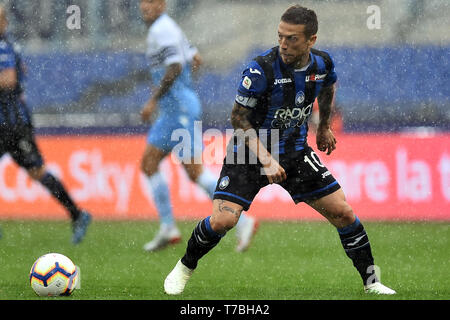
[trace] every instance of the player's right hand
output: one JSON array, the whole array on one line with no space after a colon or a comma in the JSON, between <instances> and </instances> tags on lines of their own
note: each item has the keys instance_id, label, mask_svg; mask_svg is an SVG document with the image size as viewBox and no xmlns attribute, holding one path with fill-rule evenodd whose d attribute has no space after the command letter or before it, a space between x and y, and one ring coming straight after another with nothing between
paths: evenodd
<instances>
[{"instance_id":1,"label":"player's right hand","mask_svg":"<svg viewBox=\"0 0 450 320\"><path fill-rule=\"evenodd\" d=\"M270 157L270 160L265 164L263 164L263 169L262 169L264 173L267 177L270 184L275 183L280 183L287 179L287 177L286 173L284 169L274 158Z\"/></svg>"}]
</instances>

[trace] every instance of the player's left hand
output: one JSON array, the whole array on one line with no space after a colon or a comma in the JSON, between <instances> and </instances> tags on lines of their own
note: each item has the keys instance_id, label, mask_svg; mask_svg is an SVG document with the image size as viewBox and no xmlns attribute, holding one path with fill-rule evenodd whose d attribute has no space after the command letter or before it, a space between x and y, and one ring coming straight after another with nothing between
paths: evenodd
<instances>
[{"instance_id":1,"label":"player's left hand","mask_svg":"<svg viewBox=\"0 0 450 320\"><path fill-rule=\"evenodd\" d=\"M324 128L319 126L316 137L316 142L318 150L323 152L327 151L327 155L329 155L336 149L336 145L337 141L332 132L330 128Z\"/></svg>"},{"instance_id":2,"label":"player's left hand","mask_svg":"<svg viewBox=\"0 0 450 320\"><path fill-rule=\"evenodd\" d=\"M149 122L153 114L157 107L157 101L154 99L150 99L142 109L140 114L141 116L142 121L147 122Z\"/></svg>"}]
</instances>

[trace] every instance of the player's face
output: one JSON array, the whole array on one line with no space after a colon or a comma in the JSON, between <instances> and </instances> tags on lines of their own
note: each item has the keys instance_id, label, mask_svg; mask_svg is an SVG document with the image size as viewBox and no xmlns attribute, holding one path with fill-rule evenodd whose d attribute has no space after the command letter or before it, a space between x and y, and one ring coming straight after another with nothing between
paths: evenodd
<instances>
[{"instance_id":1,"label":"player's face","mask_svg":"<svg viewBox=\"0 0 450 320\"><path fill-rule=\"evenodd\" d=\"M310 50L313 46L318 36L314 35L308 38L304 34L305 25L291 24L281 21L278 28L278 40L280 48L280 55L284 63L289 64L295 63L301 61L304 56L309 54Z\"/></svg>"},{"instance_id":2,"label":"player's face","mask_svg":"<svg viewBox=\"0 0 450 320\"><path fill-rule=\"evenodd\" d=\"M147 23L151 23L157 19L165 9L165 1L163 0L141 0L140 3L140 8L143 20Z\"/></svg>"}]
</instances>

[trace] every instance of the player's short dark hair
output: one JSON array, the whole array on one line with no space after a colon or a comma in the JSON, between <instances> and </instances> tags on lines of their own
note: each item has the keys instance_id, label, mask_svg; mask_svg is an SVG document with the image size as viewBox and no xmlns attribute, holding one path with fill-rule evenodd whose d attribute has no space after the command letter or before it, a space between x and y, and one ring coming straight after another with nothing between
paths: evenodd
<instances>
[{"instance_id":1,"label":"player's short dark hair","mask_svg":"<svg viewBox=\"0 0 450 320\"><path fill-rule=\"evenodd\" d=\"M292 5L284 12L281 18L281 21L291 24L300 24L305 25L305 36L308 38L313 35L317 34L318 28L318 21L316 13L312 10L298 5Z\"/></svg>"}]
</instances>

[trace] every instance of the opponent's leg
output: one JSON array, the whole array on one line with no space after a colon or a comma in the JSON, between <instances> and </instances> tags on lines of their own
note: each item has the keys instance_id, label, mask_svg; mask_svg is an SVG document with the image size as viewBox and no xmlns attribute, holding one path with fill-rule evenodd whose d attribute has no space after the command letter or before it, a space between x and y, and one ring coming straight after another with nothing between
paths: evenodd
<instances>
[{"instance_id":1,"label":"opponent's leg","mask_svg":"<svg viewBox=\"0 0 450 320\"><path fill-rule=\"evenodd\" d=\"M58 179L46 170L45 166L28 169L29 175L35 180L40 182L57 200L62 206L64 206L71 216L73 232L72 242L75 244L81 242L85 235L92 218L91 214L84 210L79 209L72 199L59 179Z\"/></svg>"},{"instance_id":2,"label":"opponent's leg","mask_svg":"<svg viewBox=\"0 0 450 320\"><path fill-rule=\"evenodd\" d=\"M166 181L163 176L158 170L159 164L166 155L166 153L152 145L148 144L145 151L141 164L141 170L145 173L147 184L153 198L158 214L160 221L160 228L153 240L144 245L144 250L149 251L153 251L164 248L165 246L179 242L181 239L181 235L176 225L172 210L169 188Z\"/></svg>"},{"instance_id":3,"label":"opponent's leg","mask_svg":"<svg viewBox=\"0 0 450 320\"><path fill-rule=\"evenodd\" d=\"M46 170L44 166L41 167L29 169L28 172L30 176L35 180L40 182L60 203L62 205L66 208L70 215L73 221L79 217L80 211L75 204L60 181L54 176Z\"/></svg>"},{"instance_id":4,"label":"opponent's leg","mask_svg":"<svg viewBox=\"0 0 450 320\"><path fill-rule=\"evenodd\" d=\"M236 252L242 252L246 251L249 247L252 239L258 229L259 224L255 217L250 216L245 213L242 213L240 218L236 226L236 235L238 243L236 247Z\"/></svg>"},{"instance_id":5,"label":"opponent's leg","mask_svg":"<svg viewBox=\"0 0 450 320\"><path fill-rule=\"evenodd\" d=\"M203 189L210 198L213 199L213 195L216 187L217 182L217 178L210 171L210 170L204 167L200 164L194 164L193 161L190 163L182 163L190 180L194 182Z\"/></svg>"},{"instance_id":6,"label":"opponent's leg","mask_svg":"<svg viewBox=\"0 0 450 320\"><path fill-rule=\"evenodd\" d=\"M226 232L235 226L242 211L242 206L225 200L217 199L213 201L213 214L199 222L195 228L189 240L185 254L166 278L164 284L164 289L167 294L176 295L182 293L186 284L197 265L200 258L201 258L217 245Z\"/></svg>"},{"instance_id":7,"label":"opponent's leg","mask_svg":"<svg viewBox=\"0 0 450 320\"><path fill-rule=\"evenodd\" d=\"M31 178L41 183L69 213L72 221L73 233L72 242L76 244L80 242L84 237L88 226L92 219L91 215L87 212L78 208L59 179L46 170L43 158L36 142L32 126L26 126L14 129L8 132L8 139L6 140L6 148L1 150L8 151L17 164L26 170Z\"/></svg>"},{"instance_id":8,"label":"opponent's leg","mask_svg":"<svg viewBox=\"0 0 450 320\"><path fill-rule=\"evenodd\" d=\"M357 270L362 278L364 287L366 292L371 292L379 294L395 294L395 291L386 287L380 283L375 273L374 262L369 239L363 225L354 214L352 209L349 204L345 201L345 196L341 188L333 193L316 200L308 201L307 203L329 220L337 229L341 242L346 254L352 261L354 266Z\"/></svg>"}]
</instances>

